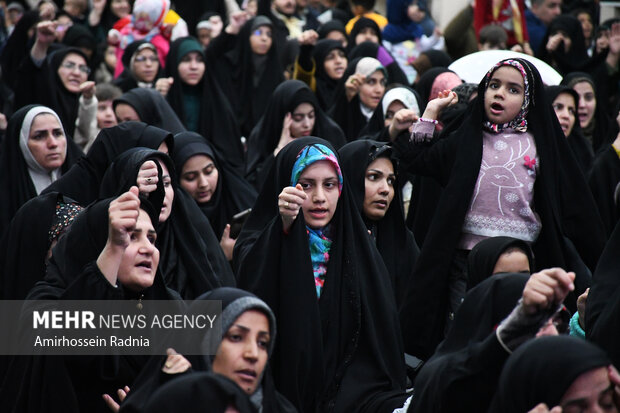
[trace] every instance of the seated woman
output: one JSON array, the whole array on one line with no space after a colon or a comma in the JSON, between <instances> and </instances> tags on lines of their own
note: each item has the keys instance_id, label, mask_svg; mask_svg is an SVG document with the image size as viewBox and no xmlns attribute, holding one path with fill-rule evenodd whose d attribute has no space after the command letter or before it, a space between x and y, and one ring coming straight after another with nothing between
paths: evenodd
<instances>
[{"instance_id":1,"label":"seated woman","mask_svg":"<svg viewBox=\"0 0 620 413\"><path fill-rule=\"evenodd\" d=\"M507 273L524 273L529 274L534 267L534 258L531 248L528 243L522 240L515 238L503 236L498 236L485 239L476 244L472 249L467 258L467 275L468 281L467 286L468 290L474 287L486 279L496 274Z\"/></svg>"},{"instance_id":2,"label":"seated woman","mask_svg":"<svg viewBox=\"0 0 620 413\"><path fill-rule=\"evenodd\" d=\"M118 123L129 121L140 121L165 130L174 134L182 132L186 130L184 126L174 111L169 104L161 94L154 90L142 88L135 88L128 91L118 98L113 101L113 107Z\"/></svg>"},{"instance_id":3,"label":"seated woman","mask_svg":"<svg viewBox=\"0 0 620 413\"><path fill-rule=\"evenodd\" d=\"M232 261L232 252L235 241L230 235L230 224L234 215L253 206L257 196L256 190L241 176L229 164L225 158L219 155L211 145L199 134L192 132L183 132L175 136L175 149L174 160L180 186L192 197L209 221L216 235L221 236L220 245L228 260Z\"/></svg>"},{"instance_id":4,"label":"seated woman","mask_svg":"<svg viewBox=\"0 0 620 413\"><path fill-rule=\"evenodd\" d=\"M213 334L220 334L218 330L207 329L206 336L196 338L216 345L216 355L196 355L182 356L169 349L169 355L152 357L120 404L120 412L150 412L149 406L153 406L156 391L165 392L165 383L181 383L200 379L207 372L223 376L231 380L249 397L254 408L265 413L288 412L296 412L295 408L276 390L268 368L268 362L274 350L276 331L276 318L266 303L249 292L234 288L223 287L213 290L200 296L196 300L216 300L222 303L221 320L222 324L221 335L213 338ZM105 399L111 407L118 408L116 401L106 394ZM194 398L201 397L196 393L192 392Z\"/></svg>"},{"instance_id":5,"label":"seated woman","mask_svg":"<svg viewBox=\"0 0 620 413\"><path fill-rule=\"evenodd\" d=\"M391 147L379 142L368 140L361 140L347 144L339 150L343 172L349 183L353 192L356 205L379 251L388 270L396 301L398 305L419 254L419 249L411 232L405 225L400 193L397 189L396 174L393 162L391 158L392 152Z\"/></svg>"},{"instance_id":6,"label":"seated woman","mask_svg":"<svg viewBox=\"0 0 620 413\"><path fill-rule=\"evenodd\" d=\"M41 105L28 105L14 113L8 123L6 136L0 147L0 190L3 194L3 201L0 207L0 238L4 232L15 214L24 203L42 193L42 191L68 171L80 156L81 151L73 141L67 138L63 125L56 112L49 108Z\"/></svg>"},{"instance_id":7,"label":"seated woman","mask_svg":"<svg viewBox=\"0 0 620 413\"><path fill-rule=\"evenodd\" d=\"M399 325L388 273L357 209L350 188L344 184L336 152L327 141L312 136L293 140L278 153L254 208L237 241L234 258L239 286L255 293L274 309L278 322L278 335L274 357L274 379L279 390L301 411L391 411L405 402L405 374Z\"/></svg>"},{"instance_id":8,"label":"seated woman","mask_svg":"<svg viewBox=\"0 0 620 413\"><path fill-rule=\"evenodd\" d=\"M546 337L531 342L519 349L508 359L500 377L497 392L489 412L515 413L528 412L542 413L547 412L601 411L613 413L620 411L620 404L617 398L620 387L620 377L617 370L602 349L584 340L570 337Z\"/></svg>"},{"instance_id":9,"label":"seated woman","mask_svg":"<svg viewBox=\"0 0 620 413\"><path fill-rule=\"evenodd\" d=\"M93 204L74 221L71 231L59 241L53 252L45 279L37 284L28 295L28 300L167 300L180 298L176 293L166 288L158 268L160 256L155 244L157 235L153 223L157 222L161 204L157 204L157 198L163 198L164 186L159 184L155 196L140 199L138 190L135 186L116 199L103 201ZM119 356L33 356L25 358L16 358L7 375L2 399L8 404L7 411L31 411L108 412L107 406L100 396L133 381L145 363L144 357L138 356L123 355ZM38 386L43 378L47 383L36 396L26 389Z\"/></svg>"},{"instance_id":10,"label":"seated woman","mask_svg":"<svg viewBox=\"0 0 620 413\"><path fill-rule=\"evenodd\" d=\"M366 57L350 61L347 69L341 79L329 114L344 132L346 138L349 142L357 139L362 129L368 122L382 98L388 83L387 71L377 59Z\"/></svg>"},{"instance_id":11,"label":"seated woman","mask_svg":"<svg viewBox=\"0 0 620 413\"><path fill-rule=\"evenodd\" d=\"M138 40L129 44L122 54L123 72L112 82L126 92L135 88L154 88L156 80L161 76L160 63L157 52L157 50L153 44L146 40Z\"/></svg>"},{"instance_id":12,"label":"seated woman","mask_svg":"<svg viewBox=\"0 0 620 413\"><path fill-rule=\"evenodd\" d=\"M337 148L346 143L344 135L336 123L325 114L318 104L315 96L306 84L297 80L290 80L282 83L275 89L268 103L264 114L252 131L249 138L246 159L246 176L249 182L257 188L261 187L264 181L264 176L270 168L277 153L287 144L297 138L310 135L323 136Z\"/></svg>"},{"instance_id":13,"label":"seated woman","mask_svg":"<svg viewBox=\"0 0 620 413\"><path fill-rule=\"evenodd\" d=\"M395 115L399 110L406 109L414 111L418 117L421 115L418 95L410 88L396 84L389 86L379 105L378 104L372 116L364 128L360 131L360 137L386 142L392 141L400 131L390 127L393 121Z\"/></svg>"}]
</instances>

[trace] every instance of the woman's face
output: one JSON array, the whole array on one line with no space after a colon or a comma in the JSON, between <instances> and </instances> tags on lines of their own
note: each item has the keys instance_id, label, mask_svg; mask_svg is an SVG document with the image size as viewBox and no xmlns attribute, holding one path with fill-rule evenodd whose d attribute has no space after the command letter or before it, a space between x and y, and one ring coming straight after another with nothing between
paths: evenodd
<instances>
[{"instance_id":1,"label":"woman's face","mask_svg":"<svg viewBox=\"0 0 620 413\"><path fill-rule=\"evenodd\" d=\"M592 35L593 27L593 25L591 17L589 13L585 12L580 12L577 17L579 21L581 24L583 33L586 40L590 40Z\"/></svg>"},{"instance_id":2,"label":"woman's face","mask_svg":"<svg viewBox=\"0 0 620 413\"><path fill-rule=\"evenodd\" d=\"M159 262L159 252L155 245L156 237L156 233L149 217L145 211L139 209L139 214L135 228L130 234L130 239L129 244L125 250L122 257L118 272L118 281L125 287L133 291L141 291L152 286Z\"/></svg>"},{"instance_id":3,"label":"woman's face","mask_svg":"<svg viewBox=\"0 0 620 413\"><path fill-rule=\"evenodd\" d=\"M181 175L180 184L192 197L197 203L205 203L210 201L217 188L219 173L212 158L206 155L201 154L190 157L183 166Z\"/></svg>"},{"instance_id":4,"label":"woman's face","mask_svg":"<svg viewBox=\"0 0 620 413\"><path fill-rule=\"evenodd\" d=\"M311 135L315 124L315 111L314 106L309 103L300 103L292 112L292 122L290 128L291 135L293 138L297 138Z\"/></svg>"},{"instance_id":5,"label":"woman's face","mask_svg":"<svg viewBox=\"0 0 620 413\"><path fill-rule=\"evenodd\" d=\"M596 96L592 86L587 80L574 85L573 88L579 95L579 102L577 112L581 128L585 128L592 122L596 108Z\"/></svg>"},{"instance_id":6,"label":"woman's face","mask_svg":"<svg viewBox=\"0 0 620 413\"><path fill-rule=\"evenodd\" d=\"M359 89L359 99L365 106L373 110L377 107L385 91L387 81L382 71L376 71L366 79Z\"/></svg>"},{"instance_id":7,"label":"woman's face","mask_svg":"<svg viewBox=\"0 0 620 413\"><path fill-rule=\"evenodd\" d=\"M303 170L298 181L307 196L306 200L303 202L302 207L305 222L310 228L317 229L323 228L330 222L334 215L338 203L339 193L339 183L338 176L330 161L324 160L313 163Z\"/></svg>"},{"instance_id":8,"label":"woman's face","mask_svg":"<svg viewBox=\"0 0 620 413\"><path fill-rule=\"evenodd\" d=\"M80 54L70 53L65 56L60 65L57 72L65 89L72 93L76 94L80 94L80 85L87 80L90 70L85 59Z\"/></svg>"},{"instance_id":9,"label":"woman's face","mask_svg":"<svg viewBox=\"0 0 620 413\"><path fill-rule=\"evenodd\" d=\"M501 254L497 261L493 270L492 274L507 273L529 273L531 271L527 255L523 251L516 249L512 249Z\"/></svg>"},{"instance_id":10,"label":"woman's face","mask_svg":"<svg viewBox=\"0 0 620 413\"><path fill-rule=\"evenodd\" d=\"M379 157L368 165L365 176L365 195L363 205L363 209L365 216L371 220L376 221L381 220L385 215L390 206L395 194L395 175L393 165L390 159L386 157Z\"/></svg>"},{"instance_id":11,"label":"woman's face","mask_svg":"<svg viewBox=\"0 0 620 413\"><path fill-rule=\"evenodd\" d=\"M509 66L500 66L493 74L486 89L484 96L484 104L486 116L490 122L501 125L512 121L519 113L524 100L524 83L522 75L516 68Z\"/></svg>"},{"instance_id":12,"label":"woman's face","mask_svg":"<svg viewBox=\"0 0 620 413\"><path fill-rule=\"evenodd\" d=\"M259 385L268 359L268 351L271 341L268 319L262 312L255 310L248 310L238 317L224 336L215 356L212 368L213 372L226 376L238 385L249 395L254 393Z\"/></svg>"},{"instance_id":13,"label":"woman's face","mask_svg":"<svg viewBox=\"0 0 620 413\"><path fill-rule=\"evenodd\" d=\"M340 79L343 75L346 69L347 65L347 59L343 50L337 49L332 49L327 55L324 60L324 69L329 78L336 80Z\"/></svg>"},{"instance_id":14,"label":"woman's face","mask_svg":"<svg viewBox=\"0 0 620 413\"><path fill-rule=\"evenodd\" d=\"M553 107L561 127L564 133L565 137L568 137L571 133L575 123L576 115L576 106L574 98L570 93L560 93L553 102Z\"/></svg>"},{"instance_id":15,"label":"woman's face","mask_svg":"<svg viewBox=\"0 0 620 413\"><path fill-rule=\"evenodd\" d=\"M395 114L399 111L403 109L406 109L406 107L402 102L398 100L395 100L389 105L384 118L384 126L388 128L391 124Z\"/></svg>"},{"instance_id":16,"label":"woman's face","mask_svg":"<svg viewBox=\"0 0 620 413\"><path fill-rule=\"evenodd\" d=\"M139 121L141 120L139 116L133 107L128 104L124 103L118 103L114 109L116 117L119 123L130 121Z\"/></svg>"},{"instance_id":17,"label":"woman's face","mask_svg":"<svg viewBox=\"0 0 620 413\"><path fill-rule=\"evenodd\" d=\"M179 76L183 82L191 86L197 85L202 79L205 69L205 63L201 53L194 51L186 54L181 60L178 67Z\"/></svg>"},{"instance_id":18,"label":"woman's face","mask_svg":"<svg viewBox=\"0 0 620 413\"><path fill-rule=\"evenodd\" d=\"M268 53L271 47L272 43L272 31L271 27L267 26L260 26L254 30L250 36L250 44L252 52L258 55L264 55Z\"/></svg>"},{"instance_id":19,"label":"woman's face","mask_svg":"<svg viewBox=\"0 0 620 413\"><path fill-rule=\"evenodd\" d=\"M378 35L374 29L370 27L365 27L367 28L364 28L356 35L355 40L355 45L358 45L366 41L369 41L375 43L379 43L379 39Z\"/></svg>"},{"instance_id":20,"label":"woman's face","mask_svg":"<svg viewBox=\"0 0 620 413\"><path fill-rule=\"evenodd\" d=\"M614 396L614 387L609 378L608 367L599 367L586 372L576 378L561 399L560 403L563 413L597 412L618 413L618 408L615 403Z\"/></svg>"},{"instance_id":21,"label":"woman's face","mask_svg":"<svg viewBox=\"0 0 620 413\"><path fill-rule=\"evenodd\" d=\"M346 48L348 44L348 40L346 36L341 32L338 30L333 30L326 35L326 39L329 39L338 41L342 43L343 48Z\"/></svg>"},{"instance_id":22,"label":"woman's face","mask_svg":"<svg viewBox=\"0 0 620 413\"><path fill-rule=\"evenodd\" d=\"M162 179L165 192L165 195L159 218L159 223L164 222L169 218L173 206L174 196L174 189L172 185L171 177L169 171L167 167L164 162L159 162L162 169Z\"/></svg>"},{"instance_id":23,"label":"woman's face","mask_svg":"<svg viewBox=\"0 0 620 413\"><path fill-rule=\"evenodd\" d=\"M66 158L66 149L67 141L63 130L57 119L54 115L42 113L36 116L31 125L27 145L34 158L39 165L48 171L52 171L62 166Z\"/></svg>"},{"instance_id":24,"label":"woman's face","mask_svg":"<svg viewBox=\"0 0 620 413\"><path fill-rule=\"evenodd\" d=\"M131 11L131 7L128 0L111 0L110 7L112 13L120 19L125 17L129 15Z\"/></svg>"},{"instance_id":25,"label":"woman's face","mask_svg":"<svg viewBox=\"0 0 620 413\"><path fill-rule=\"evenodd\" d=\"M151 48L147 48L139 51L135 56L132 69L136 79L141 82L150 83L154 81L159 69L159 61L156 53Z\"/></svg>"}]
</instances>

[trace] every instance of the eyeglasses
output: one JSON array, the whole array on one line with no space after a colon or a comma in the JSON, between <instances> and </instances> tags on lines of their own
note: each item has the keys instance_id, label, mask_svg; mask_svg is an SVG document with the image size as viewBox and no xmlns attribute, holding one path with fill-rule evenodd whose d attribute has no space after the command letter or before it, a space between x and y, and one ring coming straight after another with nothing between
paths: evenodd
<instances>
[{"instance_id":1,"label":"eyeglasses","mask_svg":"<svg viewBox=\"0 0 620 413\"><path fill-rule=\"evenodd\" d=\"M62 63L61 67L62 67L71 71L72 71L77 67L79 70L81 72L88 75L90 74L91 70L87 65L79 65L73 62L69 61Z\"/></svg>"},{"instance_id":2,"label":"eyeglasses","mask_svg":"<svg viewBox=\"0 0 620 413\"><path fill-rule=\"evenodd\" d=\"M133 60L138 63L143 63L147 61L147 60L152 63L154 63L158 62L158 57L153 55L154 56L138 56Z\"/></svg>"}]
</instances>

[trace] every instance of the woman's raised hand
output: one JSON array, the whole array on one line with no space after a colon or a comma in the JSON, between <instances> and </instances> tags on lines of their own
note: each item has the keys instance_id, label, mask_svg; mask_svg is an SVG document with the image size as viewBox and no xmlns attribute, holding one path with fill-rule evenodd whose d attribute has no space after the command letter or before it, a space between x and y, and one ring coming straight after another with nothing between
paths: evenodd
<instances>
[{"instance_id":1,"label":"woman's raised hand","mask_svg":"<svg viewBox=\"0 0 620 413\"><path fill-rule=\"evenodd\" d=\"M158 173L157 166L154 161L147 161L142 164L139 170L138 175L136 181L140 193L147 194L156 190L158 182Z\"/></svg>"},{"instance_id":2,"label":"woman's raised hand","mask_svg":"<svg viewBox=\"0 0 620 413\"><path fill-rule=\"evenodd\" d=\"M279 212L282 218L284 232L288 232L299 213L301 206L306 199L307 195L300 184L298 184L294 187L290 186L284 188L278 197L278 202Z\"/></svg>"}]
</instances>

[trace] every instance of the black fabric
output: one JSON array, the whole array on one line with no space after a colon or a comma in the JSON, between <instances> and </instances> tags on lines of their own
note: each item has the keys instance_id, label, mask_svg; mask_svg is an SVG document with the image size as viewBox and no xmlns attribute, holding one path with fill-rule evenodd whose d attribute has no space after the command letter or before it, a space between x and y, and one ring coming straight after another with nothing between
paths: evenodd
<instances>
[{"instance_id":1,"label":"black fabric","mask_svg":"<svg viewBox=\"0 0 620 413\"><path fill-rule=\"evenodd\" d=\"M181 410L188 413L195 412L204 412L207 405L210 413L225 413L229 406L234 406L239 413L251 413L256 411L251 404L246 394L233 382L225 377L215 374L203 372L205 373L192 373L166 384L153 394L152 398L146 406L145 411L156 413L168 412Z\"/></svg>"},{"instance_id":2,"label":"black fabric","mask_svg":"<svg viewBox=\"0 0 620 413\"><path fill-rule=\"evenodd\" d=\"M19 64L29 53L31 47L28 32L39 20L39 14L37 10L34 10L25 12L15 26L11 34L6 41L0 57L0 62L2 69L2 76L15 91L17 85L16 81L19 70Z\"/></svg>"},{"instance_id":3,"label":"black fabric","mask_svg":"<svg viewBox=\"0 0 620 413\"><path fill-rule=\"evenodd\" d=\"M201 154L211 157L218 172L217 187L209 202L197 205L207 217L216 235L221 236L226 225L230 223L234 215L253 206L257 196L256 190L228 164L227 158L220 155L205 140L202 136L192 132L183 132L175 136L175 149L174 160L178 177L180 182L183 166L192 156Z\"/></svg>"},{"instance_id":4,"label":"black fabric","mask_svg":"<svg viewBox=\"0 0 620 413\"><path fill-rule=\"evenodd\" d=\"M166 58L166 68L167 76L172 77L174 81L167 94L166 98L181 120L185 120L184 94L196 94L200 102L198 115L199 121L198 130L194 131L201 135L219 151L227 160L229 164L241 171L243 167L244 154L240 139L241 134L233 110L227 97L215 77L215 69L208 66L210 62L205 62L205 71L201 81L197 86L190 86L183 83L178 72L178 66L183 56L179 56L179 49L187 42L196 42L195 38L188 37L178 39L171 43L169 52Z\"/></svg>"},{"instance_id":5,"label":"black fabric","mask_svg":"<svg viewBox=\"0 0 620 413\"><path fill-rule=\"evenodd\" d=\"M582 374L594 369L607 367L610 363L604 351L592 344L582 339L564 336L555 336L536 339L516 350L506 363L500 378L496 395L488 412L497 413L522 413L530 410L540 403L544 403L550 408L556 406L574 381Z\"/></svg>"},{"instance_id":6,"label":"black fabric","mask_svg":"<svg viewBox=\"0 0 620 413\"><path fill-rule=\"evenodd\" d=\"M298 154L306 146L319 143L331 148L327 141L312 137L295 139L278 153L254 208L237 241L234 254L239 286L253 292L267 303L276 315L279 332L272 361L275 382L278 389L302 412L327 411L390 411L404 404L405 374L398 319L387 272L358 212L350 189L345 182L331 226L332 244L326 279L319 301L317 297L309 251L308 238L302 212L298 215L288 234L284 234L277 204L278 195L283 188L290 185L292 168Z\"/></svg>"},{"instance_id":7,"label":"black fabric","mask_svg":"<svg viewBox=\"0 0 620 413\"><path fill-rule=\"evenodd\" d=\"M123 70L121 73L112 83L120 88L124 93L138 87L138 82L130 66L131 60L134 54L138 51L138 47L146 43L151 43L146 40L137 40L130 43L125 49L121 58L123 66ZM163 72L161 65L158 59L158 71L153 81L153 88L155 83L161 76ZM156 56L159 54L155 51ZM154 51L155 47L153 46Z\"/></svg>"},{"instance_id":8,"label":"black fabric","mask_svg":"<svg viewBox=\"0 0 620 413\"><path fill-rule=\"evenodd\" d=\"M114 108L120 103L124 103L129 105L136 111L141 122L163 129L174 134L182 132L186 130L181 121L164 97L158 92L153 89L143 88L135 88L126 92L113 102Z\"/></svg>"},{"instance_id":9,"label":"black fabric","mask_svg":"<svg viewBox=\"0 0 620 413\"><path fill-rule=\"evenodd\" d=\"M464 220L479 173L482 155L482 125L484 118L483 98L485 85L483 80L478 87L478 96L469 107L465 119L454 132L443 129L450 135L444 139L435 140L430 145L409 143L409 133L401 134L396 141L396 151L408 165L410 172L434 177L444 188L429 227L407 296L408 300L400 311L407 326L405 344L406 352L427 359L442 337L447 304L449 268L460 237ZM553 267L577 271L576 288L565 302L572 312L576 309L576 299L589 285L589 275L584 263L591 269L595 267L604 245L604 229L592 198L579 167L575 163L551 106L546 99L541 78L537 70L525 60L519 60L527 72L532 95L528 117L528 131L534 136L540 168L534 188L534 208L542 224L541 232L532 247L536 258L536 270Z\"/></svg>"},{"instance_id":10,"label":"black fabric","mask_svg":"<svg viewBox=\"0 0 620 413\"><path fill-rule=\"evenodd\" d=\"M276 88L266 106L264 114L252 131L248 140L248 145L246 157L246 178L257 188L261 187L271 164L273 160L273 152L277 146L282 133L283 121L287 113L292 112L300 103L309 103L314 107L315 117L315 122L312 135L320 137L330 142L334 147L339 148L346 143L343 132L335 122L327 116L319 106L314 95L306 84L298 80L289 80L282 83Z\"/></svg>"},{"instance_id":11,"label":"black fabric","mask_svg":"<svg viewBox=\"0 0 620 413\"><path fill-rule=\"evenodd\" d=\"M436 78L441 74L446 72L450 72L451 70L445 67L433 67L425 72L420 78L415 87L415 89L418 93L421 99L419 102L420 104L420 112L422 115L425 109L428 103L433 84Z\"/></svg>"},{"instance_id":12,"label":"black fabric","mask_svg":"<svg viewBox=\"0 0 620 413\"><path fill-rule=\"evenodd\" d=\"M5 137L0 145L0 191L3 195L3 199L0 205L0 237L4 233L11 220L20 207L29 200L37 196L36 190L29 173L28 168L19 144L22 125L25 117L30 110L41 105L27 105L14 113L9 120ZM66 143L66 157L61 169L63 176L78 159L82 153L80 149L66 133L65 129Z\"/></svg>"},{"instance_id":13,"label":"black fabric","mask_svg":"<svg viewBox=\"0 0 620 413\"><path fill-rule=\"evenodd\" d=\"M216 72L215 76L220 84L224 93L228 97L238 119L242 136L248 136L264 112L268 100L276 87L284 80L283 71L279 58L279 49L285 45L278 45L278 37L274 32L272 46L266 55L266 59L261 65L262 74L255 87L254 82L255 71L259 69L254 63L254 54L251 49L250 40L254 18L243 26L238 36L233 36L224 32L219 36L212 40L207 50L208 65L212 64Z\"/></svg>"},{"instance_id":14,"label":"black fabric","mask_svg":"<svg viewBox=\"0 0 620 413\"><path fill-rule=\"evenodd\" d=\"M511 311L517 305L529 276L522 274L501 274L486 280L468 292L457 312L450 331L435 353L423 367L414 382L415 393L409 412L485 412L492 400L503 365L509 355L501 346L495 334L495 328Z\"/></svg>"},{"instance_id":15,"label":"black fabric","mask_svg":"<svg viewBox=\"0 0 620 413\"><path fill-rule=\"evenodd\" d=\"M468 256L467 272L468 280L468 289L471 289L493 275L493 271L501 255L509 249L513 248L517 248L525 254L528 260L530 269L534 269L534 258L531 248L527 242L515 238L503 236L499 236L485 239L481 241L473 247Z\"/></svg>"},{"instance_id":16,"label":"black fabric","mask_svg":"<svg viewBox=\"0 0 620 413\"><path fill-rule=\"evenodd\" d=\"M55 215L57 202L69 203L73 201L57 193L49 193L34 198L24 204L15 215L0 242L0 298L4 300L21 300L25 299L29 291L37 281L43 279L46 269L46 259L50 245L48 233L52 225Z\"/></svg>"},{"instance_id":17,"label":"black fabric","mask_svg":"<svg viewBox=\"0 0 620 413\"><path fill-rule=\"evenodd\" d=\"M396 60L394 58L389 51L384 48L381 44L368 41L366 41L359 44L349 51L347 59L352 60L359 57L371 57L381 61L384 65L388 74L387 76L390 83L408 84L408 79ZM384 63L385 55L389 56L391 59L391 63L387 64Z\"/></svg>"},{"instance_id":18,"label":"black fabric","mask_svg":"<svg viewBox=\"0 0 620 413\"><path fill-rule=\"evenodd\" d=\"M618 197L616 192L620 181L620 159L614 147L609 144L606 149L598 155L595 159L588 178L588 183L602 219L607 236L611 235L619 219Z\"/></svg>"},{"instance_id":19,"label":"black fabric","mask_svg":"<svg viewBox=\"0 0 620 413\"><path fill-rule=\"evenodd\" d=\"M315 75L316 85L316 90L315 92L320 105L323 110L327 111L332 105L335 92L339 80L330 78L327 74L324 67L325 59L332 50L337 49L345 51L342 43L336 40L327 39L323 39L316 42L313 51L313 57L316 69Z\"/></svg>"},{"instance_id":20,"label":"black fabric","mask_svg":"<svg viewBox=\"0 0 620 413\"><path fill-rule=\"evenodd\" d=\"M541 43L540 50L535 51L537 56L552 66L563 76L574 71L589 69L593 62L588 56L581 24L577 18L571 15L559 15L549 24L546 34ZM570 49L566 53L563 41L559 44L555 51L549 52L546 47L549 37L561 31L571 39Z\"/></svg>"},{"instance_id":21,"label":"black fabric","mask_svg":"<svg viewBox=\"0 0 620 413\"><path fill-rule=\"evenodd\" d=\"M211 264L209 254L216 255L217 251L209 251L219 244L209 243L214 237L213 230L208 235L197 233L198 226L195 221L209 224L191 199L178 185L172 160L166 155L151 149L141 148L133 148L120 155L108 169L102 181L100 194L102 198L119 195L129 190L136 182L139 170L143 163L149 160L157 160L165 163L169 171L175 194L170 215L166 222L156 224L158 235L156 245L160 251L160 271L167 286L178 292L185 299L193 299L203 293L218 287L234 285L234 278L229 268ZM153 197L153 192L149 197Z\"/></svg>"},{"instance_id":22,"label":"black fabric","mask_svg":"<svg viewBox=\"0 0 620 413\"><path fill-rule=\"evenodd\" d=\"M615 138L611 133L611 121L603 105L604 99L598 89L594 79L591 75L583 72L572 72L563 77L561 84L573 87L577 83L584 81L590 83L595 93L596 99L596 106L594 116L591 122L595 123L593 130L588 133L592 134L588 138L588 134L582 127L582 131L589 140L595 153L597 153L605 149Z\"/></svg>"},{"instance_id":23,"label":"black fabric","mask_svg":"<svg viewBox=\"0 0 620 413\"><path fill-rule=\"evenodd\" d=\"M344 24L339 20L333 19L328 21L320 26L317 31L320 40L326 39L329 33L334 32L332 31L337 31L343 34L345 38L348 38Z\"/></svg>"},{"instance_id":24,"label":"black fabric","mask_svg":"<svg viewBox=\"0 0 620 413\"><path fill-rule=\"evenodd\" d=\"M97 55L97 43L95 37L87 27L81 24L74 24L68 28L61 43L67 46L82 49L80 50L89 49L92 53L91 58L87 60L91 69L95 68L99 62L99 59Z\"/></svg>"},{"instance_id":25,"label":"black fabric","mask_svg":"<svg viewBox=\"0 0 620 413\"><path fill-rule=\"evenodd\" d=\"M20 85L16 90L15 103L17 108L30 104L41 104L51 108L58 114L68 136L74 135L79 103L79 93L71 93L64 86L58 74L58 70L65 57L70 53L82 56L88 65L89 60L81 49L72 47L63 47L53 52L49 53L40 68L35 66L29 53L22 60L15 82Z\"/></svg>"},{"instance_id":26,"label":"black fabric","mask_svg":"<svg viewBox=\"0 0 620 413\"><path fill-rule=\"evenodd\" d=\"M385 142L391 141L389 134L389 128L385 126L385 118L383 110L383 101L385 93L368 122L360 132L360 138L370 139ZM386 93L390 90L396 88L396 87L405 88L411 91L415 97L419 107L420 98L417 92L410 88L399 84L394 84L387 89L386 88ZM417 115L421 116L421 113Z\"/></svg>"},{"instance_id":27,"label":"black fabric","mask_svg":"<svg viewBox=\"0 0 620 413\"><path fill-rule=\"evenodd\" d=\"M347 100L345 85L348 78L355 73L357 64L362 58L357 58L350 61L341 79L339 80L333 99L332 107L329 109L328 114L338 125L344 133L347 143L356 140L359 136L361 131L368 121L361 111L360 104L359 94L356 94L351 101Z\"/></svg>"},{"instance_id":28,"label":"black fabric","mask_svg":"<svg viewBox=\"0 0 620 413\"><path fill-rule=\"evenodd\" d=\"M382 35L381 30L378 25L375 21L369 18L364 17L360 17L353 26L349 35L348 50L351 50L358 45L356 43L355 45L356 37L363 29L367 28L371 28L376 34L378 38L378 44L382 44Z\"/></svg>"},{"instance_id":29,"label":"black fabric","mask_svg":"<svg viewBox=\"0 0 620 413\"><path fill-rule=\"evenodd\" d=\"M572 131L567 138L568 145L580 169L585 177L589 173L594 159L594 153L591 145L584 136L582 131L577 113L579 102L579 96L575 90L567 86L548 86L546 90L548 101L553 104L554 100L562 93L566 93L572 96L575 104L575 119Z\"/></svg>"},{"instance_id":30,"label":"black fabric","mask_svg":"<svg viewBox=\"0 0 620 413\"><path fill-rule=\"evenodd\" d=\"M376 236L376 245L388 270L397 306L401 302L409 279L412 275L413 269L419 253L419 249L411 232L405 225L401 194L395 181L394 184L394 196L390 205L383 218L379 222L374 222L365 217L363 210L365 195L366 169L379 156L389 156L391 151L380 155L387 148L384 143L368 140L362 140L349 143L342 147L339 151L343 173L347 179L353 194L355 204L367 227ZM393 164L397 163L392 159Z\"/></svg>"},{"instance_id":31,"label":"black fabric","mask_svg":"<svg viewBox=\"0 0 620 413\"><path fill-rule=\"evenodd\" d=\"M109 412L108 408L101 396L105 393L114 394L117 389L131 383L147 360L146 356L28 356L14 359L0 393L6 412ZM108 282L98 268L95 261L105 245L108 235L108 211L110 199L92 205L75 220L70 231L59 242L55 248L44 280L36 284L28 296L29 300L47 299L52 300L115 300L129 299L160 300L179 299L178 295L165 287L161 275L157 272L152 286L138 293L129 291L120 284L116 287ZM33 392L33 386L41 386L39 391ZM163 193L163 184L157 188Z\"/></svg>"},{"instance_id":32,"label":"black fabric","mask_svg":"<svg viewBox=\"0 0 620 413\"><path fill-rule=\"evenodd\" d=\"M173 136L168 132L141 122L126 122L120 125L110 128L102 129L86 155L80 158L70 170L41 193L58 192L76 201L82 206L86 206L98 198L101 182L106 171L111 163L125 150L138 146L157 150L162 143L166 143L169 151L173 151Z\"/></svg>"}]
</instances>

